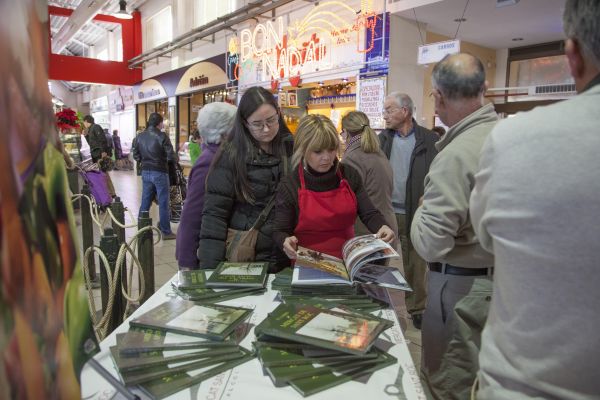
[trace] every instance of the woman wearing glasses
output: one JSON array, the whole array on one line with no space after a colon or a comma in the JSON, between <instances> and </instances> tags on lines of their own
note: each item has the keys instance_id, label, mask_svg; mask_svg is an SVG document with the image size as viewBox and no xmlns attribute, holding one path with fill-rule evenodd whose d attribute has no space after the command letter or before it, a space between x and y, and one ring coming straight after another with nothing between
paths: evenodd
<instances>
[{"instance_id":1,"label":"woman wearing glasses","mask_svg":"<svg viewBox=\"0 0 600 400\"><path fill-rule=\"evenodd\" d=\"M294 168L289 176L282 182L277 195L274 234L274 239L290 259L295 259L298 245L342 258L341 252L343 243L354 236L354 224L358 215L369 230L388 242L392 241L395 237L393 230L387 225L383 216L373 205L363 187L359 173L353 167L338 164L337 153L340 145L339 136L334 125L327 117L320 115L309 115L302 118L296 134L292 164Z\"/></svg>"},{"instance_id":2,"label":"woman wearing glasses","mask_svg":"<svg viewBox=\"0 0 600 400\"><path fill-rule=\"evenodd\" d=\"M253 87L244 93L238 106L233 128L214 159L207 176L198 252L201 268L215 268L220 261L224 261L226 257L226 241L228 229L241 230L249 230L273 197L280 180L287 173L293 148L293 139L279 112L276 99L270 92L261 87ZM271 272L276 272L287 261L285 256L272 241L272 218L268 215L265 223L260 227L255 248L255 261L266 261L271 263Z\"/></svg>"},{"instance_id":3,"label":"woman wearing glasses","mask_svg":"<svg viewBox=\"0 0 600 400\"><path fill-rule=\"evenodd\" d=\"M361 111L351 111L342 118L342 133L346 141L346 148L341 161L343 165L351 166L359 173L365 189L372 203L383 215L387 224L397 237L398 228L391 200L393 188L393 172L390 164L384 153L380 149L378 137L371 127L368 116ZM370 233L366 226L357 218L355 227L356 235L362 235ZM398 242L393 245L397 247Z\"/></svg>"}]
</instances>

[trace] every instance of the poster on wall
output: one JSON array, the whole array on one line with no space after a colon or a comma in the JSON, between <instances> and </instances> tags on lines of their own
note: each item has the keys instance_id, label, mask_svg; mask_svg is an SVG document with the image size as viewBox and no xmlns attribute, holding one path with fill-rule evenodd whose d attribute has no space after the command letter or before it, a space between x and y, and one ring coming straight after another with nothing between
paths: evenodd
<instances>
[{"instance_id":1,"label":"poster on wall","mask_svg":"<svg viewBox=\"0 0 600 400\"><path fill-rule=\"evenodd\" d=\"M22 0L17 2L0 1L0 13L9 23L1 24L0 71L4 83L0 90L0 111L5 119L0 126L0 168L3 172L0 176L0 311L2 322L0 329L0 399L77 399L81 397L79 379L82 366L98 349L89 311L79 254L76 226L67 183L67 177L49 91L47 68L49 20L47 2L40 0Z\"/></svg>"},{"instance_id":2,"label":"poster on wall","mask_svg":"<svg viewBox=\"0 0 600 400\"><path fill-rule=\"evenodd\" d=\"M359 80L358 94L357 99L357 109L363 112L368 116L373 129L385 129L385 122L383 119L383 105L385 97L386 87L386 76L382 77L367 79L363 79Z\"/></svg>"}]
</instances>

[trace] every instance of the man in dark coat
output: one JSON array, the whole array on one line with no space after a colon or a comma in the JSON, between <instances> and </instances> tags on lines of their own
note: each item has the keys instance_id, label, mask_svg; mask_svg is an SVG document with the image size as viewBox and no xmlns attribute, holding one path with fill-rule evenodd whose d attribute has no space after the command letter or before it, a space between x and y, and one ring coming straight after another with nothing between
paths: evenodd
<instances>
[{"instance_id":1,"label":"man in dark coat","mask_svg":"<svg viewBox=\"0 0 600 400\"><path fill-rule=\"evenodd\" d=\"M100 125L96 124L94 118L90 115L85 115L83 123L86 129L84 132L87 141L90 147L91 155L93 162L97 162L103 157L107 156L106 149L108 147L104 130Z\"/></svg>"},{"instance_id":2,"label":"man in dark coat","mask_svg":"<svg viewBox=\"0 0 600 400\"><path fill-rule=\"evenodd\" d=\"M408 95L394 91L386 97L384 104L384 117L387 128L379 136L381 148L390 161L394 174L394 187L392 195L392 204L396 216L406 278L413 290L406 295L407 310L411 314L415 328L420 329L426 298L426 288L425 284L426 264L415 251L410 240L410 228L413 216L419 204L419 200L424 192L424 180L429 170L430 165L437 153L435 146L438 136L431 131L418 125L413 117L414 104L412 100Z\"/></svg>"}]
</instances>

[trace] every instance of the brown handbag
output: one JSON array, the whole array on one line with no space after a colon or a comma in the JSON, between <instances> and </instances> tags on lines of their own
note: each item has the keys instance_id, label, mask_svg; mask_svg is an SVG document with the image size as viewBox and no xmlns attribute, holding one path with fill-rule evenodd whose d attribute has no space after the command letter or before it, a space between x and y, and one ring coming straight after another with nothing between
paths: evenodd
<instances>
[{"instance_id":1,"label":"brown handbag","mask_svg":"<svg viewBox=\"0 0 600 400\"><path fill-rule=\"evenodd\" d=\"M274 204L275 194L274 194L253 225L249 230L237 230L229 228L228 230L226 242L226 259L230 262L238 262L255 261L255 248L258 236L258 232L266 220Z\"/></svg>"}]
</instances>

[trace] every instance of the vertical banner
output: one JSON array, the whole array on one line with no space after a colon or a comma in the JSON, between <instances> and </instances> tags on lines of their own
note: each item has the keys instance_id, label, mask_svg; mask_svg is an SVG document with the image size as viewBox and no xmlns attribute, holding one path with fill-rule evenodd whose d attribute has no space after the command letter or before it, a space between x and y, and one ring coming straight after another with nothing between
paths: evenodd
<instances>
[{"instance_id":1,"label":"vertical banner","mask_svg":"<svg viewBox=\"0 0 600 400\"><path fill-rule=\"evenodd\" d=\"M385 122L383 119L383 105L386 93L386 76L381 77L368 79L360 79L359 82L357 101L357 109L365 113L369 118L372 129L385 129Z\"/></svg>"},{"instance_id":2,"label":"vertical banner","mask_svg":"<svg viewBox=\"0 0 600 400\"><path fill-rule=\"evenodd\" d=\"M67 182L65 163L62 156L48 86L48 3L42 0L0 1L0 13L7 22L0 25L0 74L2 78L0 93L0 112L4 119L0 127L0 269L0 399L80 399L79 374L84 363L98 348L93 331L79 256L79 248Z\"/></svg>"}]
</instances>

